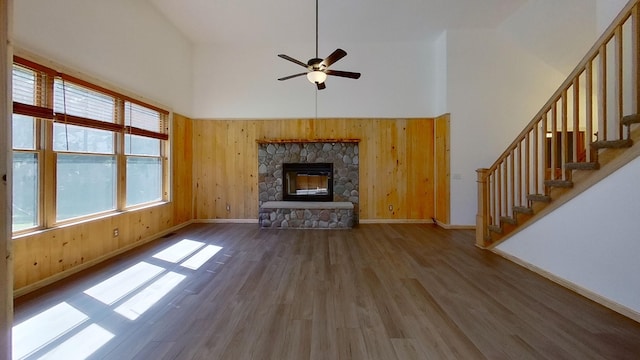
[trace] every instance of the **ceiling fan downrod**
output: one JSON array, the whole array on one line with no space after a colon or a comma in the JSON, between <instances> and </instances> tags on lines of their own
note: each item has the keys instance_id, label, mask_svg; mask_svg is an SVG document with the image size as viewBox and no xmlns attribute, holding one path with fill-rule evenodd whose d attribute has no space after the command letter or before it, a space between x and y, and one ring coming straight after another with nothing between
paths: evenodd
<instances>
[{"instance_id":1,"label":"ceiling fan downrod","mask_svg":"<svg viewBox=\"0 0 640 360\"><path fill-rule=\"evenodd\" d=\"M279 57L307 68L307 72L302 72L277 79L280 81L286 80L304 75L306 75L309 81L315 84L318 90L326 89L325 81L328 75L356 79L360 77L361 73L333 70L327 69L333 64L347 55L346 51L339 48L324 59L319 58L319 35L318 37L319 31L318 0L316 0L316 47L315 58L310 59L306 64L303 62L284 54L278 54Z\"/></svg>"}]
</instances>

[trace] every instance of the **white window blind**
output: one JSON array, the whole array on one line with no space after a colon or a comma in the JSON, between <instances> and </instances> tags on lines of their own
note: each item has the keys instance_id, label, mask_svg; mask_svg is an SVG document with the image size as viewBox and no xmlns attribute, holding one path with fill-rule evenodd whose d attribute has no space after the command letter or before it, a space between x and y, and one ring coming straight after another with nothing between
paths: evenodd
<instances>
[{"instance_id":1,"label":"white window blind","mask_svg":"<svg viewBox=\"0 0 640 360\"><path fill-rule=\"evenodd\" d=\"M116 106L116 101L112 96L66 81L61 78L56 78L54 82L54 110L58 118L64 117L58 115L63 115L79 117L86 119L112 123L116 122L115 110Z\"/></svg>"},{"instance_id":2,"label":"white window blind","mask_svg":"<svg viewBox=\"0 0 640 360\"><path fill-rule=\"evenodd\" d=\"M166 122L167 114L163 112L144 106L126 100L124 105L126 131L128 134L154 138L164 140L168 139Z\"/></svg>"}]
</instances>

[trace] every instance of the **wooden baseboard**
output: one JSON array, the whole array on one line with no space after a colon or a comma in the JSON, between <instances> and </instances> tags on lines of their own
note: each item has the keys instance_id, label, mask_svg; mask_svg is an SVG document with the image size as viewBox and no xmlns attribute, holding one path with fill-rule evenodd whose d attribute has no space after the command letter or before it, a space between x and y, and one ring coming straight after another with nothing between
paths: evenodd
<instances>
[{"instance_id":1,"label":"wooden baseboard","mask_svg":"<svg viewBox=\"0 0 640 360\"><path fill-rule=\"evenodd\" d=\"M195 219L194 218L193 223L211 223L216 224L214 223L224 224L228 223L235 224L233 223L240 224L257 224L259 223L258 219Z\"/></svg>"},{"instance_id":2,"label":"wooden baseboard","mask_svg":"<svg viewBox=\"0 0 640 360\"><path fill-rule=\"evenodd\" d=\"M540 268L521 259L495 248L494 247L491 251L505 258L558 284L610 309L635 321L640 323L640 312L634 310L602 296L590 290L584 288L578 285Z\"/></svg>"},{"instance_id":3,"label":"wooden baseboard","mask_svg":"<svg viewBox=\"0 0 640 360\"><path fill-rule=\"evenodd\" d=\"M104 261L126 252L147 243L158 239L166 235L192 224L192 220L187 222L174 226L152 236L148 237L129 245L99 257L93 260L85 262L79 265L51 276L47 278L18 289L13 290L13 297L16 298L34 291L58 281L96 265Z\"/></svg>"},{"instance_id":4,"label":"wooden baseboard","mask_svg":"<svg viewBox=\"0 0 640 360\"><path fill-rule=\"evenodd\" d=\"M434 224L434 221L430 219L359 219L359 224ZM222 223L253 224L257 224L260 222L256 219L195 219L192 223ZM475 225L455 225L445 224L436 220L435 224L447 230L475 230Z\"/></svg>"},{"instance_id":5,"label":"wooden baseboard","mask_svg":"<svg viewBox=\"0 0 640 360\"><path fill-rule=\"evenodd\" d=\"M436 220L436 224L441 227L447 230L475 230L477 226L473 225L456 225L446 224Z\"/></svg>"},{"instance_id":6,"label":"wooden baseboard","mask_svg":"<svg viewBox=\"0 0 640 360\"><path fill-rule=\"evenodd\" d=\"M359 224L433 224L433 221L430 219L359 219Z\"/></svg>"}]
</instances>

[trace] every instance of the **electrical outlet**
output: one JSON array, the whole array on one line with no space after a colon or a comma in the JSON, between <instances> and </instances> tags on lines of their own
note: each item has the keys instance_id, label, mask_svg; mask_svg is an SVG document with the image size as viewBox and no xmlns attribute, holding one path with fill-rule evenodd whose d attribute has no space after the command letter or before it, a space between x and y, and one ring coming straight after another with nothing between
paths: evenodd
<instances>
[{"instance_id":1,"label":"electrical outlet","mask_svg":"<svg viewBox=\"0 0 640 360\"><path fill-rule=\"evenodd\" d=\"M231 208L231 207L228 203L226 206L226 211L229 212L230 212Z\"/></svg>"},{"instance_id":2,"label":"electrical outlet","mask_svg":"<svg viewBox=\"0 0 640 360\"><path fill-rule=\"evenodd\" d=\"M113 237L118 237L119 235L119 230L118 228L114 228L113 231Z\"/></svg>"},{"instance_id":3,"label":"electrical outlet","mask_svg":"<svg viewBox=\"0 0 640 360\"><path fill-rule=\"evenodd\" d=\"M393 212L393 205L389 205L388 207L390 212Z\"/></svg>"}]
</instances>

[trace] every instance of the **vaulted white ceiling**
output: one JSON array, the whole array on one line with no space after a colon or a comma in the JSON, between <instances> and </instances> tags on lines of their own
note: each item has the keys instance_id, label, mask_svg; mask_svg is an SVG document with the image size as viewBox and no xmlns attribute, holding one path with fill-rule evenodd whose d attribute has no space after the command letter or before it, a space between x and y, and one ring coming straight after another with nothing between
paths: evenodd
<instances>
[{"instance_id":1,"label":"vaulted white ceiling","mask_svg":"<svg viewBox=\"0 0 640 360\"><path fill-rule=\"evenodd\" d=\"M496 27L528 0L319 0L319 23L320 43L324 40L331 42L368 42L429 41L446 29L482 27ZM158 8L183 34L195 44L216 43L254 43L271 44L315 41L315 0L148 0Z\"/></svg>"}]
</instances>

